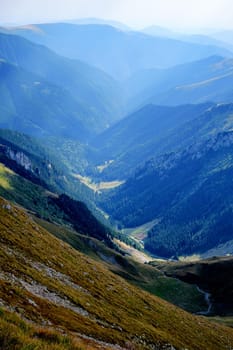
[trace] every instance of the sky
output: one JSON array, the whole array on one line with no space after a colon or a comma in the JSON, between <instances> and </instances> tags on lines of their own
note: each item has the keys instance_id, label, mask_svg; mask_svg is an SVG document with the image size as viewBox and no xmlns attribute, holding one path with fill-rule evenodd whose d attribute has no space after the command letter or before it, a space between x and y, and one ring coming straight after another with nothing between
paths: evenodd
<instances>
[{"instance_id":1,"label":"sky","mask_svg":"<svg viewBox=\"0 0 233 350\"><path fill-rule=\"evenodd\" d=\"M198 29L202 28L225 29L233 29L233 0L0 0L0 24L12 23L19 24L23 24L60 21L69 19L88 18L92 17L119 21L136 28L140 28L152 25L156 25L166 27L172 29Z\"/></svg>"}]
</instances>

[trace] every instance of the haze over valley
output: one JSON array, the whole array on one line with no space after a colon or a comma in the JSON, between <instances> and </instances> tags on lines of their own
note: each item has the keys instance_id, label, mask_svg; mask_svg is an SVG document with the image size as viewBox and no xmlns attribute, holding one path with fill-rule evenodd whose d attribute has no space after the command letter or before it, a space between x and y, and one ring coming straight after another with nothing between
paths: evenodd
<instances>
[{"instance_id":1,"label":"haze over valley","mask_svg":"<svg viewBox=\"0 0 233 350\"><path fill-rule=\"evenodd\" d=\"M231 3L215 1L212 5L190 2L190 11L183 0L169 8L169 1L136 1L133 15L131 0L105 3L101 0L89 7L82 1L58 1L56 8L34 0L34 6L23 0L21 6L15 3L15 9L3 0L0 18L0 282L0 349L50 349L54 350L73 349L181 349L231 349L233 345L233 281L231 272L233 261L233 30L231 23ZM188 18L181 16L182 9ZM222 21L220 14L226 14Z\"/></svg>"}]
</instances>

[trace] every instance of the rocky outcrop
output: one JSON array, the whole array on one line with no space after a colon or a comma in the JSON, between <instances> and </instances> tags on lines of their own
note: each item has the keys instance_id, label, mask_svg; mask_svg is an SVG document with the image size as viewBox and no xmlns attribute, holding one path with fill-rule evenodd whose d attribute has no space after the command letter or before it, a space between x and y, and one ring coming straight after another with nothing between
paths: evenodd
<instances>
[{"instance_id":1,"label":"rocky outcrop","mask_svg":"<svg viewBox=\"0 0 233 350\"><path fill-rule=\"evenodd\" d=\"M22 166L25 170L33 172L33 167L31 162L28 156L26 155L22 152L18 151L16 151L8 147L7 146L6 154L10 159L15 161L18 165Z\"/></svg>"},{"instance_id":2,"label":"rocky outcrop","mask_svg":"<svg viewBox=\"0 0 233 350\"><path fill-rule=\"evenodd\" d=\"M1 154L11 160L15 161L15 162L26 170L32 172L34 172L32 163L29 157L23 152L19 150L13 148L9 146L2 144L0 144L0 154Z\"/></svg>"}]
</instances>

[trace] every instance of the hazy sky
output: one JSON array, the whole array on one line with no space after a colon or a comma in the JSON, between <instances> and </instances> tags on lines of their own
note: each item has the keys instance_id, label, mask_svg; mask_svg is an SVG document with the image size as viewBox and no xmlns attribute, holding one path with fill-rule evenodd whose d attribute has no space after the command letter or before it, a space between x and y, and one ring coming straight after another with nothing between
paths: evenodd
<instances>
[{"instance_id":1,"label":"hazy sky","mask_svg":"<svg viewBox=\"0 0 233 350\"><path fill-rule=\"evenodd\" d=\"M89 17L95 17L121 21L131 26L141 27L154 24L171 28L185 28L189 27L196 28L233 28L233 0L0 0L0 23L12 23L16 22L27 23L32 23Z\"/></svg>"}]
</instances>

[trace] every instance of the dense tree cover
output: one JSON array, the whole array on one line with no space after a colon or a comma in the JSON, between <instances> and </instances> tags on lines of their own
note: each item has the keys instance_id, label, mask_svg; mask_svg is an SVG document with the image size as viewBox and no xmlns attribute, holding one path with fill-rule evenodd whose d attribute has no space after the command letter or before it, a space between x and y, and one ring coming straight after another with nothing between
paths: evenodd
<instances>
[{"instance_id":1,"label":"dense tree cover","mask_svg":"<svg viewBox=\"0 0 233 350\"><path fill-rule=\"evenodd\" d=\"M224 242L233 238L232 183L233 168L232 145L232 132L228 132L219 135L193 149L191 148L182 152L167 155L149 162L119 189L114 191L103 199L102 204L107 212L112 213L113 217L128 227L134 227L157 218L157 223L152 229L145 240L145 247L152 252L164 256L171 256L205 251Z\"/></svg>"},{"instance_id":2,"label":"dense tree cover","mask_svg":"<svg viewBox=\"0 0 233 350\"><path fill-rule=\"evenodd\" d=\"M98 175L102 178L109 179L120 179L124 180L130 177L133 177L139 166L143 166L147 161L151 159L167 153L178 151L202 142L222 131L231 130L233 127L233 104L218 104L207 103L198 105L185 105L173 107L148 105L133 113L99 135L92 141L92 145L98 149L92 161L96 164L103 163L111 160L106 168Z\"/></svg>"},{"instance_id":3,"label":"dense tree cover","mask_svg":"<svg viewBox=\"0 0 233 350\"><path fill-rule=\"evenodd\" d=\"M163 153L181 148L183 144L191 135L186 136L182 130L191 122L199 117L214 105L208 103L197 105L184 105L175 107L159 106L151 104L145 106L134 112L111 127L93 139L91 145L97 149L96 159L97 164L104 163L104 161L113 160L101 173L100 176L109 179L125 179L134 173L140 164L144 164L150 158Z\"/></svg>"},{"instance_id":4,"label":"dense tree cover","mask_svg":"<svg viewBox=\"0 0 233 350\"><path fill-rule=\"evenodd\" d=\"M63 162L64 156L60 157L55 145L47 140L37 140L21 133L8 130L0 130L0 141L1 145L0 154L0 161L8 167L25 178L50 190L59 194L66 193L77 200L85 202L98 219L107 224L107 222L99 210L97 210L94 204L94 194L92 190L87 187L72 175L71 170L71 163L67 162ZM9 158L9 151L10 149L14 156L21 154L29 159L30 167L29 172L19 161L18 163L13 159ZM44 146L49 143L49 147Z\"/></svg>"},{"instance_id":5,"label":"dense tree cover","mask_svg":"<svg viewBox=\"0 0 233 350\"><path fill-rule=\"evenodd\" d=\"M172 68L164 71L157 70L142 72L123 84L125 88L119 89L120 85L105 73L85 63L59 56L49 49L14 35L0 34L0 72L2 78L0 84L0 127L12 129L0 131L0 161L22 177L15 179L9 171L9 186L15 185L20 192L8 189L7 196L33 210L42 217L71 225L82 232L110 242L112 232L97 222L89 210L104 221L103 210L110 214L110 223L126 226L136 226L152 221L156 223L145 240L145 247L154 253L166 256L203 251L232 238L232 210L231 191L233 104L214 104L208 101L209 97L215 101L224 102L232 99L232 62L215 55L204 60ZM185 43L157 39L136 33L125 33L106 26L92 26L78 27L60 24L39 26L45 31L42 37L36 32L29 34L36 39L47 40L48 46L63 50L69 57L82 51L83 57L115 75L122 68L122 77L139 69L149 67L162 57L153 57L152 46L157 55L159 47L164 49L179 46L176 53L187 58L187 48L200 50L191 52L195 58L218 52L219 48L201 47ZM122 186L114 190L93 191L78 180L80 174L92 183L107 180L127 180ZM131 112L143 99L147 105L112 126L113 122L124 115L124 93L133 83L136 88L125 96L131 99L128 108ZM114 39L117 56L125 54L126 66L116 59L112 60L112 52L107 52L104 63L99 55L101 44L105 49ZM86 47L81 35L87 36L90 42L103 33L100 47ZM175 105L182 101L200 103L200 99L206 103L172 107L149 104L160 101ZM57 45L57 38L62 41L70 30L72 34L67 46ZM21 178L25 180L25 193L20 200L21 191L18 186ZM180 58L169 55L163 63L167 66ZM140 44L144 47L143 56L134 57ZM125 51L125 44L134 45L133 56L131 49ZM143 92L142 100L135 103L139 91ZM81 46L70 45L75 37ZM27 28L20 33L28 35ZM2 186L1 191L6 194L6 189ZM146 57L148 49L151 55ZM88 210L81 202L88 205Z\"/></svg>"},{"instance_id":6,"label":"dense tree cover","mask_svg":"<svg viewBox=\"0 0 233 350\"><path fill-rule=\"evenodd\" d=\"M54 154L54 149L48 149L42 146L39 140L36 140L21 133L7 130L0 130L0 162L20 176L11 174L3 169L0 177L5 181L9 182L9 190L2 188L0 182L0 194L4 197L12 200L35 212L38 216L47 220L70 225L77 231L82 234L89 235L103 241L113 248L112 238L115 233L100 222L92 213L83 202L75 200L62 192L67 193L76 198L82 198L88 203L95 213L97 212L93 204L93 194L91 190L86 187L69 174L69 169L66 164L62 164ZM53 191L56 195L49 192L46 195L46 190Z\"/></svg>"},{"instance_id":7,"label":"dense tree cover","mask_svg":"<svg viewBox=\"0 0 233 350\"><path fill-rule=\"evenodd\" d=\"M206 179L197 191L189 196L189 198L185 199L166 213L159 224L154 227L149 233L145 243L145 246L155 253L166 256L186 254L192 254L193 252L202 253L227 241L233 239L233 222L232 197L233 193L232 188L232 180L233 170L231 166L229 169L220 171Z\"/></svg>"},{"instance_id":8,"label":"dense tree cover","mask_svg":"<svg viewBox=\"0 0 233 350\"><path fill-rule=\"evenodd\" d=\"M108 246L113 247L112 238L112 231L99 222L84 203L75 200L64 194L59 195L48 191L49 186L40 181L39 177L36 177L28 171L16 164L14 167L18 174L18 175L14 172L0 163L0 192L1 196L14 202L22 206L40 218L53 222L71 227L79 233L93 237L105 242ZM13 162L10 163L13 169ZM1 163L2 158L0 155L0 161Z\"/></svg>"},{"instance_id":9,"label":"dense tree cover","mask_svg":"<svg viewBox=\"0 0 233 350\"><path fill-rule=\"evenodd\" d=\"M80 233L85 234L91 235L91 236L100 240L104 240L106 243L110 244L112 235L111 231L108 229L97 220L86 206L84 203L74 200L62 193L58 198L52 198L49 200L56 204L64 213L67 217L69 222L73 225L74 229Z\"/></svg>"},{"instance_id":10,"label":"dense tree cover","mask_svg":"<svg viewBox=\"0 0 233 350\"><path fill-rule=\"evenodd\" d=\"M63 162L64 156L60 157L59 152L54 143L48 139L36 139L24 134L10 130L0 129L0 142L2 146L0 155L1 157L1 161L13 170L23 176L35 183L43 183L52 191L60 193L66 192L78 199L82 198L91 205L94 195L91 190L85 186L78 180L73 177L70 171L71 161ZM11 150L14 155L21 154L25 155L28 159L30 163L30 171L27 171L22 164L15 162L15 159L10 159L7 150Z\"/></svg>"}]
</instances>

